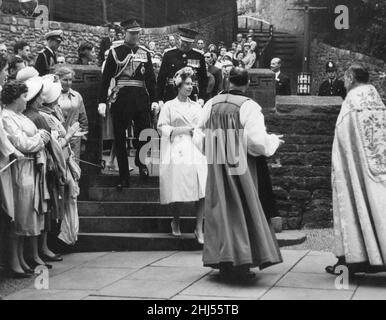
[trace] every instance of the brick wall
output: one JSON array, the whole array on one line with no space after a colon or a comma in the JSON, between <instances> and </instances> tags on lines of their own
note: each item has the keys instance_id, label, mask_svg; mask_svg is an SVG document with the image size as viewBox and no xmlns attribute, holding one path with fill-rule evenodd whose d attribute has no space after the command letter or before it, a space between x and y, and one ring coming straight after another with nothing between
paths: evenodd
<instances>
[{"instance_id":1,"label":"brick wall","mask_svg":"<svg viewBox=\"0 0 386 320\"><path fill-rule=\"evenodd\" d=\"M371 76L370 82L376 87L385 101L386 101L386 77L384 77L386 70L386 63L382 60L367 56L363 54L337 48L315 40L311 44L311 62L310 67L313 74L312 93L317 94L320 84L326 79L325 68L326 63L330 60L334 61L338 64L339 72L338 70L339 77L343 79L344 72L353 62L359 62L365 65L369 69Z\"/></svg>"},{"instance_id":2,"label":"brick wall","mask_svg":"<svg viewBox=\"0 0 386 320\"><path fill-rule=\"evenodd\" d=\"M331 97L305 97L291 96L289 97L278 97L275 112L266 115L267 128L271 132L283 134L286 144L281 147L278 152L270 161L272 178L280 214L284 221L284 229L297 229L303 227L328 227L332 225L331 156L335 125L342 102L341 98Z\"/></svg>"},{"instance_id":3,"label":"brick wall","mask_svg":"<svg viewBox=\"0 0 386 320\"><path fill-rule=\"evenodd\" d=\"M45 46L44 34L48 31L41 29L34 29L35 24L32 19L17 17L10 15L0 15L0 43L5 43L11 52L15 42L22 39L26 41L31 45L32 51L35 55ZM65 39L58 52L67 58L70 63L77 59L77 51L79 44L83 41L88 41L94 44L98 52L101 39L106 36L108 31L106 28L86 25L61 22L49 22L49 29L63 29ZM185 26L197 28L201 33L200 38L204 39L208 44L213 42L216 43L221 40L231 44L237 27L234 22L233 11L228 11L227 14L222 13L184 25ZM178 25L168 27L144 29L140 42L146 44L150 41L155 41L158 45L159 51L163 51L167 44L167 35L172 34L176 34L178 30Z\"/></svg>"}]
</instances>

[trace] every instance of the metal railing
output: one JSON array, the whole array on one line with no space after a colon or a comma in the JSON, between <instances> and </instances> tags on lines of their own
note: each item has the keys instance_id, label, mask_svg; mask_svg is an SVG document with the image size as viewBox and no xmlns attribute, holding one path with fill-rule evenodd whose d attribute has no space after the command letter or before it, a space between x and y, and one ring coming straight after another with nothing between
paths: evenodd
<instances>
[{"instance_id":1,"label":"metal railing","mask_svg":"<svg viewBox=\"0 0 386 320\"><path fill-rule=\"evenodd\" d=\"M246 30L251 29L258 31L262 33L267 32L271 35L273 35L273 25L269 22L265 20L256 17L245 15L241 15L239 16L238 17L238 25L239 29L245 28Z\"/></svg>"}]
</instances>

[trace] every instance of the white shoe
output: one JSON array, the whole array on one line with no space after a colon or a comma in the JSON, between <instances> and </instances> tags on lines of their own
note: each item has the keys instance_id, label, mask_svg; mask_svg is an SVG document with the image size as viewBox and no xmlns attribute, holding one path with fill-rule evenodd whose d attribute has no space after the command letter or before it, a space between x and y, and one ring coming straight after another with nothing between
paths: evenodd
<instances>
[{"instance_id":1,"label":"white shoe","mask_svg":"<svg viewBox=\"0 0 386 320\"><path fill-rule=\"evenodd\" d=\"M171 223L172 233L173 236L176 237L181 237L182 235L180 228L180 225L173 220Z\"/></svg>"}]
</instances>

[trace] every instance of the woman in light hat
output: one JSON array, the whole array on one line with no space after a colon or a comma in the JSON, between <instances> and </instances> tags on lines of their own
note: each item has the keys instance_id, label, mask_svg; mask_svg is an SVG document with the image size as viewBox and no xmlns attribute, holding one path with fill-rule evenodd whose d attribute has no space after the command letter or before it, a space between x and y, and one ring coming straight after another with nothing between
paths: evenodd
<instances>
[{"instance_id":1,"label":"woman in light hat","mask_svg":"<svg viewBox=\"0 0 386 320\"><path fill-rule=\"evenodd\" d=\"M37 77L39 76L39 72L33 67L26 67L18 72L16 76L16 80L18 80L24 82L31 78Z\"/></svg>"},{"instance_id":2,"label":"woman in light hat","mask_svg":"<svg viewBox=\"0 0 386 320\"><path fill-rule=\"evenodd\" d=\"M51 139L60 147L63 154L66 168L65 181L64 205L63 212L63 220L61 224L61 230L58 238L68 245L73 245L76 243L79 229L79 224L77 204L77 198L79 194L79 189L78 182L80 178L80 169L76 162L70 145L73 139L79 135L80 127L79 122L76 122L66 130L64 126L65 124L65 119L58 104L59 99L62 92L62 85L54 75L48 75L43 77L43 81L42 104L39 111L51 128Z\"/></svg>"},{"instance_id":3,"label":"woman in light hat","mask_svg":"<svg viewBox=\"0 0 386 320\"><path fill-rule=\"evenodd\" d=\"M79 122L83 136L74 138L71 142L71 147L75 155L76 161L79 163L82 148L84 151L87 140L88 126L88 119L83 99L80 93L72 89L72 85L75 72L67 67L61 67L56 70L56 75L58 76L62 86L62 91L58 101L58 104L64 116L65 122L64 126L67 131L74 123Z\"/></svg>"},{"instance_id":4,"label":"woman in light hat","mask_svg":"<svg viewBox=\"0 0 386 320\"><path fill-rule=\"evenodd\" d=\"M62 200L64 196L64 189L63 184L65 173L65 162L60 152L59 156L54 153L55 146L53 146L54 142L51 138L50 141L46 146L44 153L40 153L38 158L39 170L39 194L41 195L39 203L39 210L45 217L45 226L40 238L40 242L39 253L43 260L47 262L57 262L63 260L61 256L54 253L48 248L48 233L54 233L57 222L63 220L63 209ZM38 112L42 104L43 79L39 77L29 78L25 83L30 92L34 92L30 96L24 115L28 117L36 126L39 129L45 130L51 134L51 129L43 116ZM55 149L62 150L59 146ZM39 90L34 88L38 86Z\"/></svg>"},{"instance_id":5,"label":"woman in light hat","mask_svg":"<svg viewBox=\"0 0 386 320\"><path fill-rule=\"evenodd\" d=\"M7 236L9 232L10 221L14 220L14 214L13 185L12 180L11 167L7 167L12 160L24 157L25 156L21 153L11 144L3 127L1 112L0 110L0 268L6 265L7 261L5 260L6 254L6 247L8 244ZM8 73L8 61L0 55L0 95L3 87L7 79ZM12 268L16 270L21 266L19 266Z\"/></svg>"},{"instance_id":6,"label":"woman in light hat","mask_svg":"<svg viewBox=\"0 0 386 320\"><path fill-rule=\"evenodd\" d=\"M44 216L37 213L35 206L36 196L36 154L44 149L45 145L49 141L50 137L48 132L44 130L38 130L34 124L26 117L21 113L26 109L26 104L31 94L25 84L19 81L12 81L5 84L1 94L1 99L3 104L2 121L6 132L13 146L26 156L12 166L12 173L14 185L15 213L13 228L14 235L11 240L11 245L10 268L13 276L18 277L26 277L33 272L24 260L24 239L28 236L31 246L31 250L28 254L31 259L30 266L34 268L39 265L45 265L38 255L38 237L44 228Z\"/></svg>"}]
</instances>

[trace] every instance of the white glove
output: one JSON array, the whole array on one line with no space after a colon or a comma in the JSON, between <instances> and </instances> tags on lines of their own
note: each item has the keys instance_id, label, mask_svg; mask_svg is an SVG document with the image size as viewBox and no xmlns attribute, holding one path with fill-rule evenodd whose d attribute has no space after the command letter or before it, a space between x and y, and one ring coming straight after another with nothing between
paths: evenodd
<instances>
[{"instance_id":1,"label":"white glove","mask_svg":"<svg viewBox=\"0 0 386 320\"><path fill-rule=\"evenodd\" d=\"M201 106L202 108L204 105L205 104L203 99L199 99L198 102Z\"/></svg>"},{"instance_id":2,"label":"white glove","mask_svg":"<svg viewBox=\"0 0 386 320\"><path fill-rule=\"evenodd\" d=\"M160 110L163 108L164 104L164 102L163 101L159 101L158 105L159 105Z\"/></svg>"},{"instance_id":3,"label":"white glove","mask_svg":"<svg viewBox=\"0 0 386 320\"><path fill-rule=\"evenodd\" d=\"M98 107L98 112L101 116L105 118L106 117L106 113L107 105L104 103L100 103Z\"/></svg>"},{"instance_id":4,"label":"white glove","mask_svg":"<svg viewBox=\"0 0 386 320\"><path fill-rule=\"evenodd\" d=\"M160 107L158 103L157 102L153 102L151 106L151 110L156 114L157 114L157 116L160 111Z\"/></svg>"}]
</instances>

